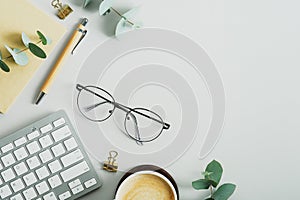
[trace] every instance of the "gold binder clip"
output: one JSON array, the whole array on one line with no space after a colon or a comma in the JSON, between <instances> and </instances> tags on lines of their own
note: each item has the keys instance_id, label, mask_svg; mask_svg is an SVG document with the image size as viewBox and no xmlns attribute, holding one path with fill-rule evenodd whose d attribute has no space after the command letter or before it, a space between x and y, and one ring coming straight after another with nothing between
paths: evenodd
<instances>
[{"instance_id":1,"label":"gold binder clip","mask_svg":"<svg viewBox=\"0 0 300 200\"><path fill-rule=\"evenodd\" d=\"M61 19L64 19L73 11L71 7L70 6L66 4L64 5L59 1L61 0L53 0L51 3L51 4L55 9L59 9L58 10L57 16Z\"/></svg>"},{"instance_id":2,"label":"gold binder clip","mask_svg":"<svg viewBox=\"0 0 300 200\"><path fill-rule=\"evenodd\" d=\"M109 154L108 161L105 161L103 167L104 170L111 172L117 172L118 166L117 161L116 163L116 158L118 155L119 154L115 151L110 151Z\"/></svg>"}]
</instances>

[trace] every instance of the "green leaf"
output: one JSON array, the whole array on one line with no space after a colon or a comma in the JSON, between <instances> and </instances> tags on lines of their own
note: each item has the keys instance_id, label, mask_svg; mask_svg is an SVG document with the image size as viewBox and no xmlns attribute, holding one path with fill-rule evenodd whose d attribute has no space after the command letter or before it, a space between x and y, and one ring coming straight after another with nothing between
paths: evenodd
<instances>
[{"instance_id":1,"label":"green leaf","mask_svg":"<svg viewBox=\"0 0 300 200\"><path fill-rule=\"evenodd\" d=\"M211 198L204 199L207 200L214 200L214 199L210 197Z\"/></svg>"},{"instance_id":2,"label":"green leaf","mask_svg":"<svg viewBox=\"0 0 300 200\"><path fill-rule=\"evenodd\" d=\"M35 55L40 58L46 58L47 56L46 54L40 47L33 43L29 43L29 50Z\"/></svg>"},{"instance_id":3,"label":"green leaf","mask_svg":"<svg viewBox=\"0 0 300 200\"><path fill-rule=\"evenodd\" d=\"M39 31L37 31L37 33L42 42L43 45L46 45L47 43L47 38Z\"/></svg>"},{"instance_id":4,"label":"green leaf","mask_svg":"<svg viewBox=\"0 0 300 200\"><path fill-rule=\"evenodd\" d=\"M209 172L206 171L201 173L203 176L211 176L209 175L213 174L213 172Z\"/></svg>"},{"instance_id":5,"label":"green leaf","mask_svg":"<svg viewBox=\"0 0 300 200\"><path fill-rule=\"evenodd\" d=\"M197 190L206 189L208 189L211 184L212 184L211 181L204 179L198 179L200 180L193 181L192 184L193 188Z\"/></svg>"},{"instance_id":6,"label":"green leaf","mask_svg":"<svg viewBox=\"0 0 300 200\"><path fill-rule=\"evenodd\" d=\"M10 68L5 64L7 63L4 63L1 59L0 61L0 68L5 72L9 72L10 70Z\"/></svg>"},{"instance_id":7,"label":"green leaf","mask_svg":"<svg viewBox=\"0 0 300 200\"><path fill-rule=\"evenodd\" d=\"M31 42L28 36L23 32L22 33L22 41L25 46L28 47L28 44Z\"/></svg>"},{"instance_id":8,"label":"green leaf","mask_svg":"<svg viewBox=\"0 0 300 200\"><path fill-rule=\"evenodd\" d=\"M212 198L216 200L226 200L232 195L236 188L236 185L229 183L227 183L222 185L217 189L218 190L213 193Z\"/></svg>"},{"instance_id":9,"label":"green leaf","mask_svg":"<svg viewBox=\"0 0 300 200\"><path fill-rule=\"evenodd\" d=\"M106 12L111 8L113 3L115 0L103 0L100 5L99 7L99 11L100 15L105 15Z\"/></svg>"},{"instance_id":10,"label":"green leaf","mask_svg":"<svg viewBox=\"0 0 300 200\"><path fill-rule=\"evenodd\" d=\"M210 180L214 183L212 184L215 188L218 185L221 179L223 171L223 169L221 165L218 161L214 160L208 164L205 171L210 174L205 175L205 179L208 180Z\"/></svg>"}]
</instances>

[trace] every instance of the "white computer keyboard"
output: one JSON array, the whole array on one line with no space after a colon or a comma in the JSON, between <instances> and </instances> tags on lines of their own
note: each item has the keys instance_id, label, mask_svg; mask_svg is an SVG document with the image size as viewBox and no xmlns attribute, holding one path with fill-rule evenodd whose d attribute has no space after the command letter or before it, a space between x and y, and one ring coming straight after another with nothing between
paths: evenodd
<instances>
[{"instance_id":1,"label":"white computer keyboard","mask_svg":"<svg viewBox=\"0 0 300 200\"><path fill-rule=\"evenodd\" d=\"M15 200L55 200L76 199L100 187L102 183L95 171L80 141L65 112L61 110L46 117L4 138L0 139L0 199Z\"/></svg>"}]
</instances>

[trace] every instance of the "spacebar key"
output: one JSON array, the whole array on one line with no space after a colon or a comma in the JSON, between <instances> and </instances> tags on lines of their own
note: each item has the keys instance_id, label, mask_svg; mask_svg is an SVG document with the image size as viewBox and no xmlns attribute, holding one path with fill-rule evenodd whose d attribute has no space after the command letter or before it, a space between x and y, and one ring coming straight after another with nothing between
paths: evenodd
<instances>
[{"instance_id":1,"label":"spacebar key","mask_svg":"<svg viewBox=\"0 0 300 200\"><path fill-rule=\"evenodd\" d=\"M90 169L87 163L85 162L87 161L84 161L80 163L60 173L61 176L65 182L66 182L85 173L89 171Z\"/></svg>"}]
</instances>

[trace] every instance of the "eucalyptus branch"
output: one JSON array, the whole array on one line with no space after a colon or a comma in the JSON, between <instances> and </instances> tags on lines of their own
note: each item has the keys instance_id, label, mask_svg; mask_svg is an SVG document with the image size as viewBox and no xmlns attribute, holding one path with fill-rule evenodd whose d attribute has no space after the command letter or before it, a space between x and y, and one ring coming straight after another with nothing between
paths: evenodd
<instances>
[{"instance_id":1,"label":"eucalyptus branch","mask_svg":"<svg viewBox=\"0 0 300 200\"><path fill-rule=\"evenodd\" d=\"M30 48L27 47L15 53L18 54L22 52L26 51ZM11 54L10 56L9 56L2 58L2 60L6 60L13 57ZM40 39L39 41L34 44L38 44L42 42Z\"/></svg>"},{"instance_id":2,"label":"eucalyptus branch","mask_svg":"<svg viewBox=\"0 0 300 200\"><path fill-rule=\"evenodd\" d=\"M11 58L12 58L14 62L18 65L23 66L27 65L29 63L29 59L25 51L29 50L32 54L40 58L45 59L47 56L45 52L42 48L37 45L41 42L44 46L51 43L51 39L42 34L39 30L36 32L39 38L40 39L36 42L32 42L28 36L23 32L21 35L22 37L22 41L25 47L26 48L21 49L8 47L10 46L8 45L4 45L6 49L9 53L10 55L3 58L0 50L0 69L5 72L10 72L10 67L4 62L7 60Z\"/></svg>"},{"instance_id":3,"label":"eucalyptus branch","mask_svg":"<svg viewBox=\"0 0 300 200\"><path fill-rule=\"evenodd\" d=\"M229 199L231 195L232 195L236 188L236 185L229 183L222 184L222 185L218 187L220 181L223 173L223 169L220 163L215 160L212 160L207 166L205 170L206 171L201 174L205 177L203 178L192 182L192 187L197 190L201 190L208 189L210 193L210 196L204 200L225 200Z\"/></svg>"}]
</instances>

